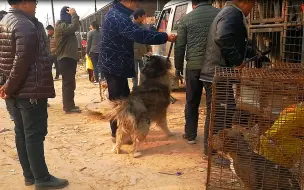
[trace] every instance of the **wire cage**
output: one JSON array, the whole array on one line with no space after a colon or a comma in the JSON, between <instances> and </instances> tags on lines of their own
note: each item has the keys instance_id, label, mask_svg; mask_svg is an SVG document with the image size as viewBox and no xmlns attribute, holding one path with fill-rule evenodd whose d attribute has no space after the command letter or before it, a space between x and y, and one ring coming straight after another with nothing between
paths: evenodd
<instances>
[{"instance_id":1,"label":"wire cage","mask_svg":"<svg viewBox=\"0 0 304 190\"><path fill-rule=\"evenodd\" d=\"M285 21L284 26L283 37L282 46L283 54L282 61L290 63L303 63L304 61L304 56L301 55L304 53L303 38L303 13L302 6L304 9L304 1L302 0L294 0L292 1L287 1L285 10L286 8L284 19Z\"/></svg>"},{"instance_id":2,"label":"wire cage","mask_svg":"<svg viewBox=\"0 0 304 190\"><path fill-rule=\"evenodd\" d=\"M250 31L250 38L253 42L253 45L255 49L257 49L261 52L270 51L270 53L266 55L270 62L275 63L275 62L279 62L282 60L282 56L283 48L282 50L283 36L283 31L284 31L283 27L274 27L270 28L260 28L256 29L252 28ZM261 65L257 65L256 67L261 67Z\"/></svg>"},{"instance_id":3,"label":"wire cage","mask_svg":"<svg viewBox=\"0 0 304 190\"><path fill-rule=\"evenodd\" d=\"M249 18L249 30L248 30L250 38L255 42L258 49L261 50L265 49L267 47L272 50L268 56L272 62L302 63L304 62L304 56L302 56L304 51L303 40L303 12L302 7L304 8L304 0L295 0L291 1L285 0L265 1L259 0L261 1L256 1L256 4ZM263 18L256 16L260 14L257 8L259 4L263 4L264 12L271 12L276 3L280 3L280 14L279 19L274 19L269 17ZM267 6L270 2L271 7Z\"/></svg>"},{"instance_id":4,"label":"wire cage","mask_svg":"<svg viewBox=\"0 0 304 190\"><path fill-rule=\"evenodd\" d=\"M284 22L285 9L285 5L287 0L256 0L255 3L255 5L252 11L250 19L250 23L253 24L257 24L264 23L262 24L271 23L277 23Z\"/></svg>"},{"instance_id":5,"label":"wire cage","mask_svg":"<svg viewBox=\"0 0 304 190\"><path fill-rule=\"evenodd\" d=\"M212 3L213 6L220 9L223 8L224 8L227 3L231 2L231 0L213 0Z\"/></svg>"},{"instance_id":6,"label":"wire cage","mask_svg":"<svg viewBox=\"0 0 304 190\"><path fill-rule=\"evenodd\" d=\"M303 178L304 152L304 68L303 64L269 63L260 68L247 68L240 71L229 68L216 68L213 86L213 92L211 122L209 136L209 153L207 183L207 189L225 189L268 190L303 189L304 182ZM232 164L228 165L219 158L228 158Z\"/></svg>"}]
</instances>

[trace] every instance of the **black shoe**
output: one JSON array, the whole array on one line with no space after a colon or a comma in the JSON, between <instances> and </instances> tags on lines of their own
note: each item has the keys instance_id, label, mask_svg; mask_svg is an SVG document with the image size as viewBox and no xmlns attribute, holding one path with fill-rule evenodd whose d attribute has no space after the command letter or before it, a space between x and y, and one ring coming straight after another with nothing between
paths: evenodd
<instances>
[{"instance_id":1,"label":"black shoe","mask_svg":"<svg viewBox=\"0 0 304 190\"><path fill-rule=\"evenodd\" d=\"M196 138L189 137L185 134L182 135L183 139L185 139L186 140L188 144L196 144Z\"/></svg>"},{"instance_id":2,"label":"black shoe","mask_svg":"<svg viewBox=\"0 0 304 190\"><path fill-rule=\"evenodd\" d=\"M35 184L35 180L33 178L31 179L25 179L25 186L30 186Z\"/></svg>"},{"instance_id":3,"label":"black shoe","mask_svg":"<svg viewBox=\"0 0 304 190\"><path fill-rule=\"evenodd\" d=\"M65 113L68 114L77 113L81 113L81 110L79 109L73 108L69 110L65 110Z\"/></svg>"},{"instance_id":4,"label":"black shoe","mask_svg":"<svg viewBox=\"0 0 304 190\"><path fill-rule=\"evenodd\" d=\"M60 189L65 187L69 185L69 184L68 180L64 179L59 179L53 176L51 176L49 180L45 182L36 183L35 186L35 190L43 190L56 189Z\"/></svg>"}]
</instances>

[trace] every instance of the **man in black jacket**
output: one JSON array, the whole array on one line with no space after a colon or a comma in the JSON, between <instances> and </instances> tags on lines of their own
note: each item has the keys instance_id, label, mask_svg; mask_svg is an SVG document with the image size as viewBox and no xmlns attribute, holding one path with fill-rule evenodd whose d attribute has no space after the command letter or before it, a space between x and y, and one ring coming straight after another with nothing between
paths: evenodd
<instances>
[{"instance_id":1,"label":"man in black jacket","mask_svg":"<svg viewBox=\"0 0 304 190\"><path fill-rule=\"evenodd\" d=\"M233 0L232 4L228 5L220 11L214 20L209 30L206 53L201 72L200 80L203 81L206 90L207 102L207 107L206 126L209 126L211 112L212 84L215 71L215 67L230 67L232 68L241 66L246 56L246 47L248 43L246 17L250 12L254 4L254 0ZM231 128L233 113L234 115L236 104L235 106L234 93L232 88L232 84L227 84L225 89L222 88L217 91L216 97L218 97L214 119L214 133L215 133L224 128ZM205 133L205 139L204 144L206 149L208 140L208 133Z\"/></svg>"},{"instance_id":2,"label":"man in black jacket","mask_svg":"<svg viewBox=\"0 0 304 190\"><path fill-rule=\"evenodd\" d=\"M206 51L207 39L208 32L211 25L215 17L219 12L219 10L213 7L209 1L210 0L192 0L192 5L194 10L182 18L178 26L177 37L174 54L175 58L174 64L175 62L176 74L178 78L180 76L183 69L184 63L185 58L187 62L186 69L186 93L185 120L186 120L185 127L185 133L182 137L190 144L194 144L197 142L195 140L197 136L198 122L198 118L199 114L198 111L201 100L202 93L203 87L203 83L199 79L202 66L202 62ZM206 130L205 133L209 133Z\"/></svg>"},{"instance_id":3,"label":"man in black jacket","mask_svg":"<svg viewBox=\"0 0 304 190\"><path fill-rule=\"evenodd\" d=\"M0 51L0 73L4 73L7 79L5 83L0 89L0 98L6 99L12 107L12 111L15 125L15 139L19 160L22 167L26 186L35 184L37 190L62 188L68 185L68 181L57 178L49 174L44 155L44 141L47 134L47 120L48 116L47 109L47 98L55 98L55 93L51 69L52 63L48 53L47 40L46 34L43 26L35 16L35 11L37 3L35 0L7 0L12 7L0 22L0 42L1 46Z\"/></svg>"},{"instance_id":4,"label":"man in black jacket","mask_svg":"<svg viewBox=\"0 0 304 190\"><path fill-rule=\"evenodd\" d=\"M10 105L8 100L5 100L6 105L8 112L10 116L11 121L13 121L12 110L11 105ZM6 80L6 78L4 74L0 72L0 87L1 87L5 84ZM2 19L7 13L7 12L3 10L1 11L0 12L0 22Z\"/></svg>"}]
</instances>

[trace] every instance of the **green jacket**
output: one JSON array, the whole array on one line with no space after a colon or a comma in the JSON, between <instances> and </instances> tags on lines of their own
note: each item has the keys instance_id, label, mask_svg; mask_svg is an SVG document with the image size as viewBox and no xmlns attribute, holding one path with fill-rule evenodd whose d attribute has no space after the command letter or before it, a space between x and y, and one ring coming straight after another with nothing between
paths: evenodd
<instances>
[{"instance_id":1,"label":"green jacket","mask_svg":"<svg viewBox=\"0 0 304 190\"><path fill-rule=\"evenodd\" d=\"M71 24L68 24L62 21L58 21L55 28L55 40L56 52L57 60L61 60L63 58L71 58L75 60L78 60L78 43L75 33L79 28L79 17L76 13L72 15L72 20Z\"/></svg>"},{"instance_id":2,"label":"green jacket","mask_svg":"<svg viewBox=\"0 0 304 190\"><path fill-rule=\"evenodd\" d=\"M147 53L148 53L148 52L150 48L150 46L149 45L137 43L135 41L134 46L134 59L137 60L141 60L143 55ZM144 24L138 24L139 27L143 29L147 30L147 26L146 28Z\"/></svg>"},{"instance_id":3,"label":"green jacket","mask_svg":"<svg viewBox=\"0 0 304 190\"><path fill-rule=\"evenodd\" d=\"M183 70L184 61L185 57L186 52L186 58L187 64L186 69L191 70L199 70L201 69L206 49L207 41L207 36L211 25L214 19L220 10L215 8L209 3L204 2L199 4L198 4L196 8L192 11L183 17L178 25L177 38L175 45L174 52L174 58L175 68L178 70Z\"/></svg>"}]
</instances>

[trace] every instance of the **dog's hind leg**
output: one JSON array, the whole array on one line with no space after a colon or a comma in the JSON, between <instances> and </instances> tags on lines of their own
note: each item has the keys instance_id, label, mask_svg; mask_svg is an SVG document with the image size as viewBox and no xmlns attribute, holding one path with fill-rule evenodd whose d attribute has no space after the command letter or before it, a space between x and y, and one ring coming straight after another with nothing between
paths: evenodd
<instances>
[{"instance_id":1,"label":"dog's hind leg","mask_svg":"<svg viewBox=\"0 0 304 190\"><path fill-rule=\"evenodd\" d=\"M137 158L143 155L142 154L142 153L137 151L138 149L138 144L139 142L135 134L132 138L133 143L132 148L130 153L132 154L133 158Z\"/></svg>"},{"instance_id":2,"label":"dog's hind leg","mask_svg":"<svg viewBox=\"0 0 304 190\"><path fill-rule=\"evenodd\" d=\"M118 154L120 153L120 149L122 145L123 141L123 131L121 127L118 127L116 134L116 143L112 149L112 152Z\"/></svg>"},{"instance_id":3,"label":"dog's hind leg","mask_svg":"<svg viewBox=\"0 0 304 190\"><path fill-rule=\"evenodd\" d=\"M163 118L157 121L156 120L156 125L161 128L162 131L169 137L169 136L173 136L173 134L169 129L167 123L167 119L166 114Z\"/></svg>"}]
</instances>

